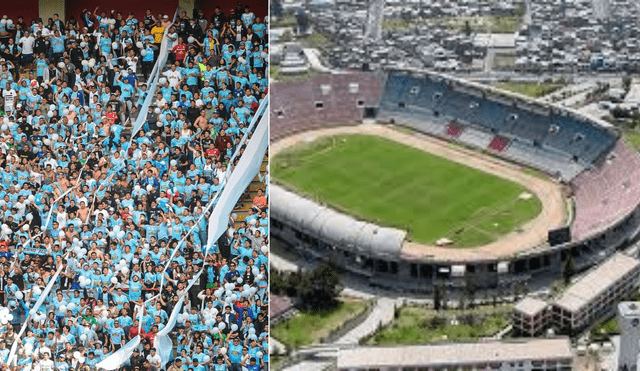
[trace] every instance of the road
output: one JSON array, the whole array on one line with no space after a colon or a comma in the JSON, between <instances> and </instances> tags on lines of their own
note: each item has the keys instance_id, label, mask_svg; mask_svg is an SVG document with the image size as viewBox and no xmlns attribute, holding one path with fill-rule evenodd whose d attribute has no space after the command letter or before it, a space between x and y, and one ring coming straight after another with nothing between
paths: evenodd
<instances>
[{"instance_id":1,"label":"road","mask_svg":"<svg viewBox=\"0 0 640 371\"><path fill-rule=\"evenodd\" d=\"M338 345L349 344L358 344L358 340L373 333L380 326L380 322L384 326L392 320L394 316L394 308L402 305L402 300L392 298L383 297L379 298L375 307L365 321L336 341L334 344Z\"/></svg>"}]
</instances>

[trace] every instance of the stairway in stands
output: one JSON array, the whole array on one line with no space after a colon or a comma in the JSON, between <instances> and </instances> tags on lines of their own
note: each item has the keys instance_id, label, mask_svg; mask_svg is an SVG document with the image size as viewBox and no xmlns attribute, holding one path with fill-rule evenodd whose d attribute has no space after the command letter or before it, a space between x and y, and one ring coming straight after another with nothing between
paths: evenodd
<instances>
[{"instance_id":1,"label":"stairway in stands","mask_svg":"<svg viewBox=\"0 0 640 371\"><path fill-rule=\"evenodd\" d=\"M265 186L259 179L258 175L256 175L247 188L237 203L235 208L233 212L238 215L235 221L241 221L245 219L245 217L249 215L248 211L251 207L254 199L257 195L257 190L260 189L265 190ZM268 167L268 157L265 153L262 164L260 168L260 174L264 174Z\"/></svg>"}]
</instances>

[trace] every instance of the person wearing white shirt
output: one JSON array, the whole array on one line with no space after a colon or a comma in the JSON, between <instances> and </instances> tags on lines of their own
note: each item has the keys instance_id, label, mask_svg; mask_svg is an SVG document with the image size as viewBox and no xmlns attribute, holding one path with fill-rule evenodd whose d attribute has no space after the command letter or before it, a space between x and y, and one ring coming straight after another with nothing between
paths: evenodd
<instances>
[{"instance_id":1,"label":"person wearing white shirt","mask_svg":"<svg viewBox=\"0 0 640 371\"><path fill-rule=\"evenodd\" d=\"M43 359L39 361L34 370L37 371L52 371L54 367L54 363L50 358L50 351L48 352L42 353L42 349L41 352L43 356Z\"/></svg>"},{"instance_id":2,"label":"person wearing white shirt","mask_svg":"<svg viewBox=\"0 0 640 371\"><path fill-rule=\"evenodd\" d=\"M23 36L18 42L22 49L21 59L21 63L24 67L24 65L32 63L34 59L34 54L33 48L35 41L34 37L32 35L29 31L25 31Z\"/></svg>"},{"instance_id":3,"label":"person wearing white shirt","mask_svg":"<svg viewBox=\"0 0 640 371\"><path fill-rule=\"evenodd\" d=\"M148 362L149 360L150 365L154 367L159 368L161 367L161 363L162 361L160 357L156 352L156 351L155 347L150 349L150 353L146 358Z\"/></svg>"},{"instance_id":4,"label":"person wearing white shirt","mask_svg":"<svg viewBox=\"0 0 640 371\"><path fill-rule=\"evenodd\" d=\"M163 97L161 92L158 92L156 96L156 106L162 110L167 102Z\"/></svg>"},{"instance_id":5,"label":"person wearing white shirt","mask_svg":"<svg viewBox=\"0 0 640 371\"><path fill-rule=\"evenodd\" d=\"M135 52L132 50L130 50L128 55L125 59L129 70L130 68L135 75L137 72L137 65L138 59L135 55Z\"/></svg>"},{"instance_id":6,"label":"person wearing white shirt","mask_svg":"<svg viewBox=\"0 0 640 371\"><path fill-rule=\"evenodd\" d=\"M14 106L17 95L17 92L13 89L11 87L11 83L7 81L6 85L6 89L3 90L2 95L2 96L4 100L4 110L6 113L10 113L14 111Z\"/></svg>"},{"instance_id":7,"label":"person wearing white shirt","mask_svg":"<svg viewBox=\"0 0 640 371\"><path fill-rule=\"evenodd\" d=\"M171 69L163 73L163 74L167 79L169 83L171 88L175 88L177 86L181 79L181 74L180 72L176 70L176 67L174 63L171 67Z\"/></svg>"}]
</instances>

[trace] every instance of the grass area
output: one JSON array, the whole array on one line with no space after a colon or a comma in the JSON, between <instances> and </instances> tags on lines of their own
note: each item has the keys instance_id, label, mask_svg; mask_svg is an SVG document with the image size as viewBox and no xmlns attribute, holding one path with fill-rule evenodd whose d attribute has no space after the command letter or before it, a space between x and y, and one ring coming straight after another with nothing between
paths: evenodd
<instances>
[{"instance_id":1,"label":"grass area","mask_svg":"<svg viewBox=\"0 0 640 371\"><path fill-rule=\"evenodd\" d=\"M600 322L594 326L591 331L590 337L592 340L601 341L609 340L610 337L614 335L620 334L620 331L617 320L617 317L613 317Z\"/></svg>"},{"instance_id":2,"label":"grass area","mask_svg":"<svg viewBox=\"0 0 640 371\"><path fill-rule=\"evenodd\" d=\"M605 341L610 340L610 336L619 335L621 332L618 322L618 315L602 320L593 327L590 332L590 339L597 341ZM635 302L640 301L640 292L636 291L630 295L630 297L626 298L626 301L630 301Z\"/></svg>"},{"instance_id":3,"label":"grass area","mask_svg":"<svg viewBox=\"0 0 640 371\"><path fill-rule=\"evenodd\" d=\"M417 20L411 20L394 18L392 19L383 19L381 26L383 30L401 29L412 28L419 25L426 25L426 22Z\"/></svg>"},{"instance_id":4,"label":"grass area","mask_svg":"<svg viewBox=\"0 0 640 371\"><path fill-rule=\"evenodd\" d=\"M303 73L291 74L282 74L277 66L270 66L270 81L276 81L286 83L293 83L303 81L307 81L326 73L311 69Z\"/></svg>"},{"instance_id":5,"label":"grass area","mask_svg":"<svg viewBox=\"0 0 640 371\"><path fill-rule=\"evenodd\" d=\"M297 347L316 343L327 336L333 331L337 329L350 319L355 317L363 312L366 308L367 302L359 300L350 300L341 301L337 307L331 310L323 311L302 311L296 316L279 324L272 329L272 334L278 341L291 347Z\"/></svg>"},{"instance_id":6,"label":"grass area","mask_svg":"<svg viewBox=\"0 0 640 371\"><path fill-rule=\"evenodd\" d=\"M273 20L269 27L275 28L282 27L295 27L297 24L296 18L294 14L287 14L280 17L273 17Z\"/></svg>"},{"instance_id":7,"label":"grass area","mask_svg":"<svg viewBox=\"0 0 640 371\"><path fill-rule=\"evenodd\" d=\"M525 95L531 97L536 98L544 96L549 94L563 87L563 84L555 83L539 83L517 82L501 82L496 85L496 87L505 90Z\"/></svg>"},{"instance_id":8,"label":"grass area","mask_svg":"<svg viewBox=\"0 0 640 371\"><path fill-rule=\"evenodd\" d=\"M269 366L271 370L278 371L283 369L285 358L283 355L278 355L270 354L269 357Z\"/></svg>"},{"instance_id":9,"label":"grass area","mask_svg":"<svg viewBox=\"0 0 640 371\"><path fill-rule=\"evenodd\" d=\"M269 69L269 75L270 79L278 81L280 77L279 69L277 66L270 66Z\"/></svg>"},{"instance_id":10,"label":"grass area","mask_svg":"<svg viewBox=\"0 0 640 371\"><path fill-rule=\"evenodd\" d=\"M493 68L496 69L506 69L511 70L515 68L515 57L514 55L504 54L497 54L494 56L493 63Z\"/></svg>"},{"instance_id":11,"label":"grass area","mask_svg":"<svg viewBox=\"0 0 640 371\"><path fill-rule=\"evenodd\" d=\"M439 312L420 306L408 306L400 308L398 315L392 322L383 328L370 338L367 343L371 345L410 345L440 342L458 342L478 340L479 338L493 336L509 324L509 315L512 309L511 305L492 307L487 306L464 310L444 310Z\"/></svg>"},{"instance_id":12,"label":"grass area","mask_svg":"<svg viewBox=\"0 0 640 371\"><path fill-rule=\"evenodd\" d=\"M640 151L640 133L633 131L629 130L624 133L624 136L627 142L633 147L637 150Z\"/></svg>"},{"instance_id":13,"label":"grass area","mask_svg":"<svg viewBox=\"0 0 640 371\"><path fill-rule=\"evenodd\" d=\"M300 41L304 46L318 49L322 51L335 47L333 41L328 37L321 33L317 32L314 32L309 35L302 36L297 38L297 41Z\"/></svg>"},{"instance_id":14,"label":"grass area","mask_svg":"<svg viewBox=\"0 0 640 371\"><path fill-rule=\"evenodd\" d=\"M331 137L324 137L310 143L299 144L275 156L272 162L272 168L276 181L342 211L377 224L399 228L409 232L413 240L431 244L444 237L451 239L455 247L470 247L482 245L492 242L538 215L541 209L541 202L534 196L526 200L518 197L528 190L522 186L483 172L396 142L375 136L361 135L342 135Z\"/></svg>"},{"instance_id":15,"label":"grass area","mask_svg":"<svg viewBox=\"0 0 640 371\"><path fill-rule=\"evenodd\" d=\"M406 29L424 25L439 26L445 27L452 30L485 33L489 32L494 33L513 33L518 30L522 22L522 16L459 16L457 17L443 17L424 19L385 19L382 23L382 29Z\"/></svg>"}]
</instances>

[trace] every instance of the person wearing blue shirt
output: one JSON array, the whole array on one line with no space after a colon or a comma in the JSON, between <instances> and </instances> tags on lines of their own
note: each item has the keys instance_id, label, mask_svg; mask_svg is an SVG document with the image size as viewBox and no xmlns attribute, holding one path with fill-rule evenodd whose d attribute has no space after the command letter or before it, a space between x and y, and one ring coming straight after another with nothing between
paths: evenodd
<instances>
[{"instance_id":1,"label":"person wearing blue shirt","mask_svg":"<svg viewBox=\"0 0 640 371\"><path fill-rule=\"evenodd\" d=\"M244 12L241 16L241 20L243 21L245 27L247 28L252 27L254 20L256 20L254 13L250 11L250 7L246 6L245 5Z\"/></svg>"},{"instance_id":2,"label":"person wearing blue shirt","mask_svg":"<svg viewBox=\"0 0 640 371\"><path fill-rule=\"evenodd\" d=\"M253 51L250 55L250 57L252 68L255 68L262 73L264 65L264 61L262 57L262 53L259 45L255 45Z\"/></svg>"},{"instance_id":3,"label":"person wearing blue shirt","mask_svg":"<svg viewBox=\"0 0 640 371\"><path fill-rule=\"evenodd\" d=\"M143 49L144 53L141 50L142 58L142 71L146 81L148 77L151 72L153 68L154 58L154 52L158 48L147 39L145 39L145 44Z\"/></svg>"},{"instance_id":4,"label":"person wearing blue shirt","mask_svg":"<svg viewBox=\"0 0 640 371\"><path fill-rule=\"evenodd\" d=\"M188 86L191 93L197 92L198 88L198 78L200 74L200 70L198 66L194 65L194 61L189 61L187 70L185 68L185 74L187 78L186 82Z\"/></svg>"},{"instance_id":5,"label":"person wearing blue shirt","mask_svg":"<svg viewBox=\"0 0 640 371\"><path fill-rule=\"evenodd\" d=\"M111 337L111 342L115 345L117 350L120 346L123 338L124 338L125 334L123 329L120 325L119 321L115 320L113 324L113 327L107 327L105 323L105 328L110 335Z\"/></svg>"},{"instance_id":6,"label":"person wearing blue shirt","mask_svg":"<svg viewBox=\"0 0 640 371\"><path fill-rule=\"evenodd\" d=\"M264 37L264 33L267 27L263 22L262 24L260 17L255 18L255 22L251 27L254 33L260 37L261 39Z\"/></svg>"}]
</instances>

